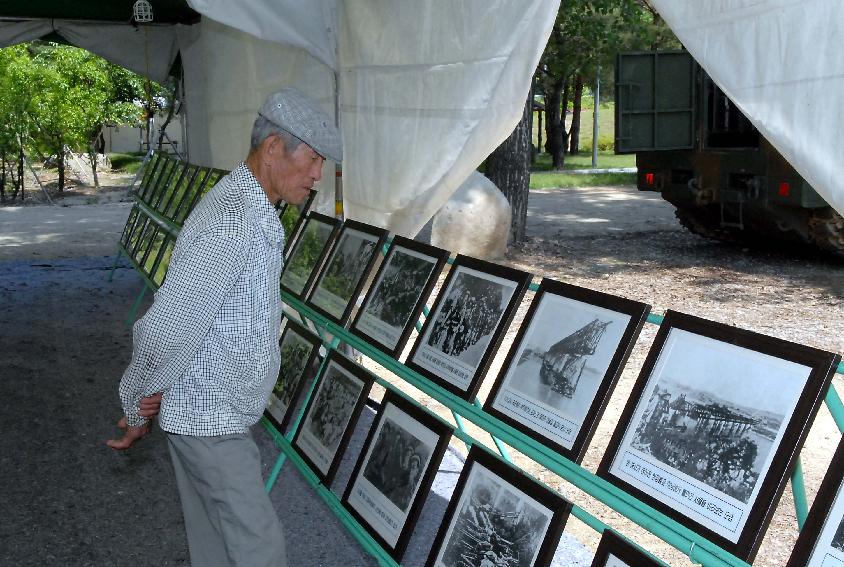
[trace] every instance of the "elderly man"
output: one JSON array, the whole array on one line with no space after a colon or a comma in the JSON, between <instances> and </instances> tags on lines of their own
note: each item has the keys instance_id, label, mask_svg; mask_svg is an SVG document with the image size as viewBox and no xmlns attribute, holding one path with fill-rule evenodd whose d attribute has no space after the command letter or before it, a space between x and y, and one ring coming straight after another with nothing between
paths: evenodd
<instances>
[{"instance_id":1,"label":"elderly man","mask_svg":"<svg viewBox=\"0 0 844 567\"><path fill-rule=\"evenodd\" d=\"M342 150L339 135L329 118L301 93L287 87L267 97L254 124L247 160L225 177L205 196L187 220L177 241L165 281L148 312L134 326L132 360L122 378L119 391L125 415L117 425L126 431L121 438L107 441L113 449L126 449L149 431L150 419L157 415L167 438L181 499L192 563L198 567L240 565L252 567L286 565L284 537L276 514L262 485L259 453L248 429L259 420L280 368L279 337L281 310L278 284L283 260L284 232L273 206L280 201L301 204L319 177L325 157L340 162Z\"/></svg>"}]
</instances>

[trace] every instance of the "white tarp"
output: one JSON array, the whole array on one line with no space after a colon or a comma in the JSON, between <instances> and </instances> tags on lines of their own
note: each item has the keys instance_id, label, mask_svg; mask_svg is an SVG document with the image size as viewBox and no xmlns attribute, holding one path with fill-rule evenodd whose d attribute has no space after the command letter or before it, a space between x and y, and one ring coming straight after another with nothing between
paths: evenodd
<instances>
[{"instance_id":1,"label":"white tarp","mask_svg":"<svg viewBox=\"0 0 844 567\"><path fill-rule=\"evenodd\" d=\"M187 0L190 7L204 16L262 39L304 49L315 58L332 69L336 68L336 34L334 30L336 0L269 0L258 1L208 0Z\"/></svg>"},{"instance_id":2,"label":"white tarp","mask_svg":"<svg viewBox=\"0 0 844 567\"><path fill-rule=\"evenodd\" d=\"M335 10L329 2L278 2L274 0L189 1L192 7L208 18L229 24L212 26L203 20L192 48L182 50L186 71L187 106L191 159L224 167L243 157L248 140L243 133L263 96L281 84L293 84L324 100L321 76L331 77L331 58L303 39L302 28L287 36L285 27L273 24L282 19L307 23L308 29L317 29L325 21L325 30L338 29L336 71L339 75L340 123L344 141L344 198L347 217L386 227L405 236L415 234L487 155L506 138L520 119L534 72L556 16L560 0L440 0L432 3L403 0L361 0L340 4ZM292 50L253 39L233 28L301 48ZM207 75L204 86L191 85L190 69ZM198 139L204 136L196 122L207 122L206 150L197 148ZM338 21L333 25L324 18L336 11ZM320 36L310 40L320 46L325 40ZM246 79L264 79L257 86ZM310 16L297 13L302 10L312 10Z\"/></svg>"},{"instance_id":3,"label":"white tarp","mask_svg":"<svg viewBox=\"0 0 844 567\"><path fill-rule=\"evenodd\" d=\"M160 82L166 79L177 53L175 26L148 25L135 27L124 24L114 24L94 22L79 22L67 20L40 19L14 22L0 22L0 47L38 39L54 31L74 45L85 49L121 66Z\"/></svg>"},{"instance_id":4,"label":"white tarp","mask_svg":"<svg viewBox=\"0 0 844 567\"><path fill-rule=\"evenodd\" d=\"M247 155L251 130L258 109L266 96L284 86L294 86L316 99L330 116L334 116L334 73L303 49L260 39L204 17L199 24L179 27L179 41L184 71L184 105L190 162L230 170ZM315 187L318 191L318 210L333 215L334 185L334 164L325 163L322 181Z\"/></svg>"},{"instance_id":5,"label":"white tarp","mask_svg":"<svg viewBox=\"0 0 844 567\"><path fill-rule=\"evenodd\" d=\"M840 0L731 0L727 2L680 2L669 0L653 0L654 5L687 49L725 93L760 131L815 189L840 213L844 214L844 107L844 58L837 50L844 44L844 14Z\"/></svg>"}]
</instances>

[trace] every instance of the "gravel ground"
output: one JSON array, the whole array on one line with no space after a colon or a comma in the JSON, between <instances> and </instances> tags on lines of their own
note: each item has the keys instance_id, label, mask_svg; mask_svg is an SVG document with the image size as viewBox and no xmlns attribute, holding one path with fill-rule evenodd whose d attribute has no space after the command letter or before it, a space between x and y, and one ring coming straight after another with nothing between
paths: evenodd
<instances>
[{"instance_id":1,"label":"gravel ground","mask_svg":"<svg viewBox=\"0 0 844 567\"><path fill-rule=\"evenodd\" d=\"M44 563L12 552L10 545L33 540L62 564L118 565L129 564L184 564L185 553L179 516L171 484L162 487L150 480L169 475L165 455L149 447L132 458L101 451L102 440L112 433L115 381L129 357L130 337L121 324L137 290L137 275L120 269L114 286L101 281L129 208L123 203L85 206L0 208L0 341L6 352L0 364L6 408L0 420L5 433L0 459L6 490L0 525L0 565ZM532 191L527 243L504 261L535 274L648 302L658 314L670 308L828 350L844 353L841 263L823 258L754 251L710 242L685 232L674 222L671 207L654 196L623 187ZM646 324L584 461L585 468L595 471L657 328ZM536 475L674 565L691 565L684 557L546 471L525 463ZM840 436L827 411L821 408L801 457L811 502ZM797 533L788 487L754 564L784 566ZM171 546L155 563L145 563L133 536ZM565 530L594 548L598 539L595 533L572 518ZM27 509L16 509L28 493L38 495ZM52 259L90 257L67 265ZM149 490L153 497L139 509L138 502ZM509 330L507 342L515 335L518 319ZM31 385L36 379L44 383L37 391ZM106 337L96 325L112 329ZM127 535L126 524L140 526ZM509 345L505 342L496 366ZM63 394L44 398L52 390ZM528 296L518 317L527 310Z\"/></svg>"},{"instance_id":2,"label":"gravel ground","mask_svg":"<svg viewBox=\"0 0 844 567\"><path fill-rule=\"evenodd\" d=\"M710 241L686 232L674 222L672 206L629 188L581 189L533 193L527 244L508 258L511 265L547 277L649 303L657 314L672 309L834 352L844 353L844 322L842 318L843 262L814 256L752 250ZM595 471L655 334L656 326L646 324L583 463L586 468ZM825 406L819 413L801 456L810 502L820 484L840 435ZM794 506L788 485L754 564L772 566L785 565L797 534ZM688 558L626 522L621 529L673 565L690 565ZM618 516L601 505L579 498L576 490L562 482L556 482L561 489L610 524L620 526ZM583 541L596 541L593 531L572 526ZM551 206L554 201L565 201L564 207ZM842 378L838 374L835 380L840 392Z\"/></svg>"}]
</instances>

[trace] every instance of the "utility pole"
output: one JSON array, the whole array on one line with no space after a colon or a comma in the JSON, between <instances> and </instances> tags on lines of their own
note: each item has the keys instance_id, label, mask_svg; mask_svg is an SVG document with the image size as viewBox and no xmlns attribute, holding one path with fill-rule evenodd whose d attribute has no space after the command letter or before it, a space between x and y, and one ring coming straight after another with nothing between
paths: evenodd
<instances>
[{"instance_id":1,"label":"utility pole","mask_svg":"<svg viewBox=\"0 0 844 567\"><path fill-rule=\"evenodd\" d=\"M597 66L595 89L593 93L593 128L592 151L592 169L599 167L597 159L598 155L598 122L599 110L600 88L600 66Z\"/></svg>"}]
</instances>

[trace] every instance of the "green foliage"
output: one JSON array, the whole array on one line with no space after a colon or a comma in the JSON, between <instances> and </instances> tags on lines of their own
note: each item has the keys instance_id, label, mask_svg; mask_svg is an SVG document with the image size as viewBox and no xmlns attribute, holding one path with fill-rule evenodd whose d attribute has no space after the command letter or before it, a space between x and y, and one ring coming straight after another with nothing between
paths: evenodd
<instances>
[{"instance_id":1,"label":"green foliage","mask_svg":"<svg viewBox=\"0 0 844 567\"><path fill-rule=\"evenodd\" d=\"M159 110L173 98L168 96L173 87L150 83L140 76L81 49L48 42L36 41L0 49L0 158L6 166L9 161L20 158L21 151L58 156L58 166L62 168L65 147L77 152L89 152L103 125L136 125L150 109ZM125 169L132 171L136 166L126 164ZM0 186L9 181L3 176ZM60 168L60 181L64 174Z\"/></svg>"}]
</instances>

